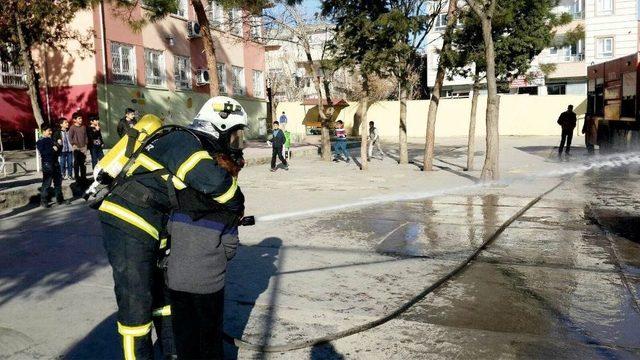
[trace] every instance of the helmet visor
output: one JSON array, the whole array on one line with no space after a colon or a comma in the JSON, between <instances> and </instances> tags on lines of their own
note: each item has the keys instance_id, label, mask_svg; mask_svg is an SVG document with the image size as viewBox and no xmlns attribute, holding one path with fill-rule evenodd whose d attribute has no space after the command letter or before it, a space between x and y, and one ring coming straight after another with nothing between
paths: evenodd
<instances>
[{"instance_id":1,"label":"helmet visor","mask_svg":"<svg viewBox=\"0 0 640 360\"><path fill-rule=\"evenodd\" d=\"M245 134L243 129L236 129L230 133L229 140L229 145L232 150L240 150L244 149L246 144L245 141Z\"/></svg>"}]
</instances>

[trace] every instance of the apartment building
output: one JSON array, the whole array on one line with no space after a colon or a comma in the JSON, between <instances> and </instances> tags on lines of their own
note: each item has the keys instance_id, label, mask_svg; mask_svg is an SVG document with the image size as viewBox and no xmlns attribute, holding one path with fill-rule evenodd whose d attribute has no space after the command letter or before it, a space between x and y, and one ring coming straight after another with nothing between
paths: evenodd
<instances>
[{"instance_id":1,"label":"apartment building","mask_svg":"<svg viewBox=\"0 0 640 360\"><path fill-rule=\"evenodd\" d=\"M78 13L71 27L82 32L90 31L94 33L94 49L82 55L47 49L35 52L42 86L41 94L47 119L54 120L62 116L68 117L78 109L87 114L98 113L104 125L103 130L109 137L109 142L115 141L115 126L127 107L135 108L140 114L153 113L165 118L169 123L188 124L199 109L209 97L209 72L218 76L220 93L236 98L246 109L251 123L255 124L266 115L265 84L265 47L260 41L262 29L257 19L250 18L239 9L224 9L213 2L209 6L211 23L214 28L215 44L218 66L213 72L208 69L196 17L188 0L179 0L179 10L159 22L146 24L140 31L134 32L123 19L122 10L114 9L109 1L95 5L92 9ZM0 70L0 107L4 108L0 116L0 125L4 130L12 129L27 131L36 127L19 69L4 62ZM146 9L142 4L125 15L134 20L143 18ZM72 42L65 47L78 46Z\"/></svg>"},{"instance_id":2,"label":"apartment building","mask_svg":"<svg viewBox=\"0 0 640 360\"><path fill-rule=\"evenodd\" d=\"M317 98L317 94L312 73L303 47L297 42L289 41L295 36L287 30L280 33L272 33L267 43L266 64L274 96L277 101L293 101ZM309 41L310 51L314 64L314 69L322 76L330 76L329 87L332 97L345 98L350 78L348 71L342 69L330 74L324 74L320 65L321 61L330 59L331 55L326 48L326 44L334 37L333 25L321 23L306 28L306 33Z\"/></svg>"},{"instance_id":3,"label":"apartment building","mask_svg":"<svg viewBox=\"0 0 640 360\"><path fill-rule=\"evenodd\" d=\"M561 0L555 10L556 14L569 13L572 17L572 22L557 28L555 43L564 44L564 38L570 33L576 33L578 28L584 29L584 38L563 46L556 46L545 49L533 60L529 74L513 81L510 85L510 93L538 95L584 95L587 91L587 66L639 51L638 29L640 17L638 11L640 0ZM441 37L446 25L446 14L441 14L436 22L434 30L430 33L426 52L429 57L428 64L428 86L434 86L438 58L437 51L442 45ZM467 97L471 90L472 80L465 78L457 77L451 80L445 80L443 90L446 97Z\"/></svg>"},{"instance_id":4,"label":"apartment building","mask_svg":"<svg viewBox=\"0 0 640 360\"><path fill-rule=\"evenodd\" d=\"M585 57L587 65L597 64L608 60L632 54L639 51L639 35L638 28L640 24L640 0L586 0L585 12L586 16L586 26Z\"/></svg>"}]
</instances>

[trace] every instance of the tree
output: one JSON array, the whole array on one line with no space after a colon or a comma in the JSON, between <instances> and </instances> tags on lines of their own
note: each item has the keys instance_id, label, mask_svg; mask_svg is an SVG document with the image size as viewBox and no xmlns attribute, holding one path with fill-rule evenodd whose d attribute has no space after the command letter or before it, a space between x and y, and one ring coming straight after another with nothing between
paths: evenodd
<instances>
[{"instance_id":1,"label":"tree","mask_svg":"<svg viewBox=\"0 0 640 360\"><path fill-rule=\"evenodd\" d=\"M53 5L51 0L5 0L0 3L0 11L3 15L0 19L0 58L8 62L23 66L26 75L27 91L29 96L33 113L38 127L40 128L44 122L42 102L40 95L40 75L32 53L36 50L46 48L59 51L66 51L65 43L73 40L79 42L83 50L92 50L92 41L91 34L82 34L69 28L69 24L78 10L88 8L91 4L90 0L55 1Z\"/></svg>"},{"instance_id":2,"label":"tree","mask_svg":"<svg viewBox=\"0 0 640 360\"><path fill-rule=\"evenodd\" d=\"M499 97L497 93L497 86L495 56L495 50L492 29L492 20L496 10L496 5L498 0L465 0L472 9L480 21L484 46L486 65L486 76L488 95L486 111L486 152L485 161L481 175L481 179L486 180L497 180L499 177L499 133L498 129L499 113Z\"/></svg>"},{"instance_id":3,"label":"tree","mask_svg":"<svg viewBox=\"0 0 640 360\"><path fill-rule=\"evenodd\" d=\"M435 82L431 95L427 121L426 132L424 156L424 162L423 171L432 171L435 143L435 126L439 102L440 101L442 85L444 80L446 68L446 60L441 56L439 60ZM441 52L448 53L451 48L453 33L457 20L457 0L450 0L448 5L447 16L447 23L443 39L443 46Z\"/></svg>"},{"instance_id":4,"label":"tree","mask_svg":"<svg viewBox=\"0 0 640 360\"><path fill-rule=\"evenodd\" d=\"M382 15L380 20L384 27L386 35L391 46L383 50L390 64L390 71L398 81L398 98L400 102L399 131L399 164L408 164L407 127L407 100L412 92L412 84L410 80L415 73L416 66L420 58L419 51L423 46L427 33L431 30L444 2L443 0L434 1L412 0L389 0L390 11Z\"/></svg>"},{"instance_id":5,"label":"tree","mask_svg":"<svg viewBox=\"0 0 640 360\"><path fill-rule=\"evenodd\" d=\"M307 73L311 74L315 90L319 116L322 125L321 134L321 156L324 161L331 161L330 123L333 109L330 93L326 92L323 100L322 86L325 83L322 56L314 56L314 48L311 36L318 27L324 27L327 32L327 25L320 21L309 19L301 7L290 3L281 3L276 10L272 9L261 14L267 29L267 35L263 37L263 41L288 42L301 49L304 54L304 66ZM323 105L326 101L327 106Z\"/></svg>"},{"instance_id":6,"label":"tree","mask_svg":"<svg viewBox=\"0 0 640 360\"><path fill-rule=\"evenodd\" d=\"M455 33L453 49L445 57L459 75L474 73L474 88L480 88L480 81L486 79L488 92L487 107L487 151L481 177L485 179L498 179L498 123L499 101L497 94L497 82L507 83L518 76L525 76L531 66L531 60L545 48L553 44L555 35L554 28L572 21L569 14L555 14L553 11L558 4L559 0L466 0L471 9L462 15L463 26ZM472 110L470 118L469 144L467 164L468 170L473 168L473 139L475 132L475 110L477 106L477 96L472 101ZM580 36L578 28L576 36Z\"/></svg>"}]
</instances>

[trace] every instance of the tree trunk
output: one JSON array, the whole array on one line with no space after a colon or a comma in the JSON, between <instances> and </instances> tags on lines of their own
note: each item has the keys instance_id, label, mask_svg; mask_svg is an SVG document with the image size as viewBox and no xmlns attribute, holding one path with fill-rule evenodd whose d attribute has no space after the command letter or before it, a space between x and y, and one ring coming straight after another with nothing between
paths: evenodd
<instances>
[{"instance_id":1,"label":"tree trunk","mask_svg":"<svg viewBox=\"0 0 640 360\"><path fill-rule=\"evenodd\" d=\"M400 111L399 128L399 164L408 164L408 156L407 133L407 90L405 84L401 84L399 92Z\"/></svg>"},{"instance_id":2,"label":"tree trunk","mask_svg":"<svg viewBox=\"0 0 640 360\"><path fill-rule=\"evenodd\" d=\"M44 118L42 112L42 105L39 93L39 80L35 69L35 65L32 58L31 47L27 44L18 15L16 13L15 18L15 22L23 64L26 74L26 80L28 87L27 91L29 96L34 117L38 127L40 129L44 122Z\"/></svg>"},{"instance_id":3,"label":"tree trunk","mask_svg":"<svg viewBox=\"0 0 640 360\"><path fill-rule=\"evenodd\" d=\"M369 89L368 80L365 75L363 82L364 97L360 100L359 105L356 116L359 120L361 125L360 130L361 142L360 155L361 159L361 163L360 170L368 170L368 132L369 134L367 116L369 105Z\"/></svg>"},{"instance_id":4,"label":"tree trunk","mask_svg":"<svg viewBox=\"0 0 640 360\"><path fill-rule=\"evenodd\" d=\"M487 67L486 73L488 96L486 114L486 155L484 164L481 175L482 180L499 180L499 131L498 127L499 119L499 98L497 91L494 44L492 37L492 29L491 18L486 16L481 19L482 23L482 30L485 47L485 54Z\"/></svg>"},{"instance_id":5,"label":"tree trunk","mask_svg":"<svg viewBox=\"0 0 640 360\"><path fill-rule=\"evenodd\" d=\"M213 36L208 17L204 6L200 0L191 0L191 3L194 9L196 15L197 21L201 27L204 51L205 50L207 66L209 71L209 92L211 97L219 96L219 83L217 69L217 61L213 39Z\"/></svg>"},{"instance_id":6,"label":"tree trunk","mask_svg":"<svg viewBox=\"0 0 640 360\"><path fill-rule=\"evenodd\" d=\"M329 120L324 109L321 85L321 80L317 70L314 65L309 44L305 43L303 45L306 55L307 61L307 65L310 69L314 80L314 85L317 93L318 111L322 126L321 133L321 157L323 161L331 161L331 148L329 124Z\"/></svg>"},{"instance_id":7,"label":"tree trunk","mask_svg":"<svg viewBox=\"0 0 640 360\"><path fill-rule=\"evenodd\" d=\"M475 132L477 113L477 107L480 87L478 74L476 71L476 75L474 79L471 107L470 117L468 138L467 161L467 166L466 171L473 171L474 169L475 138Z\"/></svg>"},{"instance_id":8,"label":"tree trunk","mask_svg":"<svg viewBox=\"0 0 640 360\"><path fill-rule=\"evenodd\" d=\"M426 133L424 156L424 162L423 171L431 171L433 167L433 163L435 142L435 126L443 81L445 76L444 56L441 56L438 63L438 67L434 87L432 92L429 106ZM456 1L449 1L447 16L448 16L447 25L443 38L443 45L441 53L445 54L449 52L451 48L452 36L456 21Z\"/></svg>"}]
</instances>

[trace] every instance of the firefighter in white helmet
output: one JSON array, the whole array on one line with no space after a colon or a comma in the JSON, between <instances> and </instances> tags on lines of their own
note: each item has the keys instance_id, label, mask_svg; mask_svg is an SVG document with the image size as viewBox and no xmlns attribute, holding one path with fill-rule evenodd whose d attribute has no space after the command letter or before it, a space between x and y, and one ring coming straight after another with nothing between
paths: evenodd
<instances>
[{"instance_id":1,"label":"firefighter in white helmet","mask_svg":"<svg viewBox=\"0 0 640 360\"><path fill-rule=\"evenodd\" d=\"M155 321L156 329L164 347L165 356L174 354L169 333L157 331L167 327L171 311L164 289L163 270L158 265L170 246L167 224L171 217L173 225L185 215L193 216L192 221L216 213L223 217L225 226L237 234L237 226L244 213L244 198L237 183L237 174L244 164L242 153L247 117L241 105L233 99L226 97L214 97L206 102L189 127L166 126L153 133L131 157L99 207L105 248L112 267L118 308L117 319L118 331L121 335L125 359L153 359L153 350L151 338L152 318L165 321Z\"/></svg>"}]
</instances>

